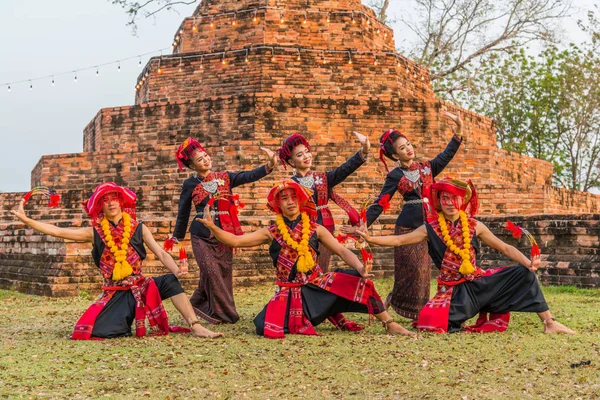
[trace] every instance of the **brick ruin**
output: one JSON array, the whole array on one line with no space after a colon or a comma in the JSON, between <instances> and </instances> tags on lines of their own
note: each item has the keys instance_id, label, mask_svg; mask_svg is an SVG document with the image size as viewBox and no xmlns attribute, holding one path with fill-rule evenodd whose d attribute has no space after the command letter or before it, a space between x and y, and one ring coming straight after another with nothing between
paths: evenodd
<instances>
[{"instance_id":1,"label":"brick ruin","mask_svg":"<svg viewBox=\"0 0 600 400\"><path fill-rule=\"evenodd\" d=\"M89 226L80 206L98 183L110 180L129 187L138 194L138 218L149 226L160 243L173 231L180 186L190 172L178 172L173 155L176 146L190 135L199 139L213 156L214 170L249 169L264 162L260 146L274 149L291 133L302 133L310 139L318 171L336 167L359 149L350 132L359 131L370 135L373 155L380 133L391 127L403 130L417 146L418 158L432 158L442 150L452 135L449 121L441 117L440 110L459 111L458 107L435 98L428 71L395 51L394 31L376 20L374 13L357 0L255 0L204 0L175 32L173 54L151 59L138 79L134 105L101 109L84 130L82 153L43 156L32 172L31 185L51 186L62 195L62 209L49 209L35 198L28 206L28 215L61 225ZM484 219L500 234L505 216L519 214L515 219L541 237L542 251L551 266L541 276L544 282L594 287L600 284L599 226L600 200L596 195L551 187L552 164L499 149L492 119L461 109L465 123L465 143L445 174L472 179L478 187ZM9 212L24 193L4 193L0 195L0 286L38 295L66 296L99 289L101 280L91 261L89 244L72 243L40 235L15 222ZM273 184L291 173L281 168L262 181L236 189L247 205L239 216L246 231L270 224L271 218L265 207L265 195ZM337 189L356 206L380 189L386 174L374 155L371 160ZM235 257L235 283L246 284L272 279L266 249L249 249ZM391 233L400 204L396 195L392 209L373 226L376 233ZM392 251L377 249L374 269L380 274L389 274L393 268ZM163 268L150 256L144 265L147 275L163 273ZM197 269L192 259L191 273L184 283L188 288L197 281ZM501 262L495 254L486 252L485 266ZM332 205L337 222L342 223L342 212Z\"/></svg>"}]
</instances>

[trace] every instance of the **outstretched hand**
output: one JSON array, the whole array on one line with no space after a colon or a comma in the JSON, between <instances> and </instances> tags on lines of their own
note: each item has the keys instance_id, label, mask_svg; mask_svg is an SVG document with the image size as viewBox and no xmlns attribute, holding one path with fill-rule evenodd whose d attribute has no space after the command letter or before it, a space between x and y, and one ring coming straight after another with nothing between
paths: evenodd
<instances>
[{"instance_id":1,"label":"outstretched hand","mask_svg":"<svg viewBox=\"0 0 600 400\"><path fill-rule=\"evenodd\" d=\"M375 276L371 273L371 272L373 264L373 260L368 260L364 265L363 263L362 268L358 269L357 268L357 272L361 275L362 278L367 279Z\"/></svg>"},{"instance_id":2,"label":"outstretched hand","mask_svg":"<svg viewBox=\"0 0 600 400\"><path fill-rule=\"evenodd\" d=\"M16 210L11 210L11 213L18 219L23 222L25 222L27 218L25 213L24 210L24 204L25 200L23 199L22 198Z\"/></svg>"},{"instance_id":3,"label":"outstretched hand","mask_svg":"<svg viewBox=\"0 0 600 400\"><path fill-rule=\"evenodd\" d=\"M361 144L362 148L362 152L367 155L370 149L370 143L369 138L365 135L362 134L355 131L353 131L353 133L356 137L358 141Z\"/></svg>"},{"instance_id":4,"label":"outstretched hand","mask_svg":"<svg viewBox=\"0 0 600 400\"><path fill-rule=\"evenodd\" d=\"M368 229L365 222L362 222L360 226L356 228L355 233L355 234L359 236L366 241L366 242L371 243L370 239L371 239Z\"/></svg>"},{"instance_id":5,"label":"outstretched hand","mask_svg":"<svg viewBox=\"0 0 600 400\"><path fill-rule=\"evenodd\" d=\"M178 272L175 273L175 276L178 278L188 274L189 271L188 266L188 261L181 261L179 265L179 268Z\"/></svg>"},{"instance_id":6,"label":"outstretched hand","mask_svg":"<svg viewBox=\"0 0 600 400\"><path fill-rule=\"evenodd\" d=\"M541 256L539 255L532 257L530 264L527 268L532 272L536 272L540 266L541 262Z\"/></svg>"},{"instance_id":7,"label":"outstretched hand","mask_svg":"<svg viewBox=\"0 0 600 400\"><path fill-rule=\"evenodd\" d=\"M261 147L259 148L267 154L267 162L269 169L273 169L275 167L276 163L277 153L265 147Z\"/></svg>"},{"instance_id":8,"label":"outstretched hand","mask_svg":"<svg viewBox=\"0 0 600 400\"><path fill-rule=\"evenodd\" d=\"M355 234L358 229L359 228L355 226L351 226L345 225L341 227L340 230L343 234Z\"/></svg>"},{"instance_id":9,"label":"outstretched hand","mask_svg":"<svg viewBox=\"0 0 600 400\"><path fill-rule=\"evenodd\" d=\"M460 111L455 114L449 112L445 110L442 110L442 115L452 120L456 125L457 130L456 133L457 135L462 136L462 133L463 121L461 117L461 113Z\"/></svg>"},{"instance_id":10,"label":"outstretched hand","mask_svg":"<svg viewBox=\"0 0 600 400\"><path fill-rule=\"evenodd\" d=\"M198 217L195 218L195 220L201 223L210 229L210 227L215 226L212 217L210 213L210 206L207 204L204 209L202 218Z\"/></svg>"}]
</instances>

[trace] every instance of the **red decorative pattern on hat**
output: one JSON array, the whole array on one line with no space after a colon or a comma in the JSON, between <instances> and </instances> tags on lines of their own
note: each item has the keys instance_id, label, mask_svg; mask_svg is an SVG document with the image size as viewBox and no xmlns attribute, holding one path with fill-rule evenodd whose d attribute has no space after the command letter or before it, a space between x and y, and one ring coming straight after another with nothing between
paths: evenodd
<instances>
[{"instance_id":1,"label":"red decorative pattern on hat","mask_svg":"<svg viewBox=\"0 0 600 400\"><path fill-rule=\"evenodd\" d=\"M423 197L427 203L427 219L430 221L437 219L437 212L441 210L439 202L439 192L446 192L463 199L462 205L456 208L466 212L472 218L477 214L478 208L478 197L474 186L471 180L463 181L447 177L442 180L427 186L423 190Z\"/></svg>"},{"instance_id":2,"label":"red decorative pattern on hat","mask_svg":"<svg viewBox=\"0 0 600 400\"><path fill-rule=\"evenodd\" d=\"M290 179L287 179L272 188L267 197L267 206L269 209L277 214L282 214L282 211L280 207L280 194L283 190L290 189L294 190L299 204L300 211L306 213L311 217L316 217L317 214L316 205L313 199L313 192L296 182Z\"/></svg>"},{"instance_id":3,"label":"red decorative pattern on hat","mask_svg":"<svg viewBox=\"0 0 600 400\"><path fill-rule=\"evenodd\" d=\"M292 157L292 153L294 149L299 145L304 145L310 152L310 146L306 138L299 134L293 134L286 138L283 143L281 147L277 150L278 156L281 162L285 169L287 169L287 161Z\"/></svg>"},{"instance_id":4,"label":"red decorative pattern on hat","mask_svg":"<svg viewBox=\"0 0 600 400\"><path fill-rule=\"evenodd\" d=\"M93 193L88 200L89 201L83 203L84 210L93 221L100 219L103 215L103 206L102 199L107 193L115 192L119 195L122 211L129 213L136 220L136 201L137 197L134 192L127 188L116 185L113 181L112 182L104 183L96 187Z\"/></svg>"},{"instance_id":5,"label":"red decorative pattern on hat","mask_svg":"<svg viewBox=\"0 0 600 400\"><path fill-rule=\"evenodd\" d=\"M199 142L189 136L178 148L175 154L178 164L179 170L182 171L185 169L185 165L184 161L190 160L195 150L199 150L206 153L206 151Z\"/></svg>"}]
</instances>

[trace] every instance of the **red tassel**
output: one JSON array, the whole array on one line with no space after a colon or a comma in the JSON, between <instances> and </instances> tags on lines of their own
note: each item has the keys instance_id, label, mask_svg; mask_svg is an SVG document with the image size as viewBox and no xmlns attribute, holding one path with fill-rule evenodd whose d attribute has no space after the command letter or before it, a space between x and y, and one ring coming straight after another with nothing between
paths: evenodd
<instances>
[{"instance_id":1,"label":"red tassel","mask_svg":"<svg viewBox=\"0 0 600 400\"><path fill-rule=\"evenodd\" d=\"M344 244L346 243L349 237L345 235L339 234L338 234L336 238L339 243Z\"/></svg>"},{"instance_id":2,"label":"red tassel","mask_svg":"<svg viewBox=\"0 0 600 400\"><path fill-rule=\"evenodd\" d=\"M211 197L208 202L208 206L212 206L214 203L216 199L215 197Z\"/></svg>"},{"instance_id":3,"label":"red tassel","mask_svg":"<svg viewBox=\"0 0 600 400\"><path fill-rule=\"evenodd\" d=\"M23 198L24 201L23 206L25 206L27 202L28 202L31 197L33 193L33 191L30 191L24 195Z\"/></svg>"},{"instance_id":4,"label":"red tassel","mask_svg":"<svg viewBox=\"0 0 600 400\"><path fill-rule=\"evenodd\" d=\"M48 206L52 208L61 206L60 205L60 198L61 198L59 194L51 194L49 198L49 201Z\"/></svg>"},{"instance_id":5,"label":"red tassel","mask_svg":"<svg viewBox=\"0 0 600 400\"><path fill-rule=\"evenodd\" d=\"M380 199L378 203L383 209L384 212L390 209L391 206L390 201L390 195L388 194L384 194Z\"/></svg>"},{"instance_id":6,"label":"red tassel","mask_svg":"<svg viewBox=\"0 0 600 400\"><path fill-rule=\"evenodd\" d=\"M509 220L507 220L506 227L506 229L512 232L512 236L515 238L521 238L522 234L522 232L521 228L517 225L516 225Z\"/></svg>"},{"instance_id":7,"label":"red tassel","mask_svg":"<svg viewBox=\"0 0 600 400\"><path fill-rule=\"evenodd\" d=\"M238 208L243 209L245 207L245 203L244 203L240 201L238 204Z\"/></svg>"},{"instance_id":8,"label":"red tassel","mask_svg":"<svg viewBox=\"0 0 600 400\"><path fill-rule=\"evenodd\" d=\"M163 245L163 249L166 251L172 251L175 244L179 243L178 242L177 238L173 237L171 237L165 241Z\"/></svg>"},{"instance_id":9,"label":"red tassel","mask_svg":"<svg viewBox=\"0 0 600 400\"><path fill-rule=\"evenodd\" d=\"M360 212L361 223L366 223L367 221L366 209L364 208L362 208Z\"/></svg>"},{"instance_id":10,"label":"red tassel","mask_svg":"<svg viewBox=\"0 0 600 400\"><path fill-rule=\"evenodd\" d=\"M363 262L364 263L366 263L369 259L370 261L370 254L368 252L365 248L361 248L361 254Z\"/></svg>"},{"instance_id":11,"label":"red tassel","mask_svg":"<svg viewBox=\"0 0 600 400\"><path fill-rule=\"evenodd\" d=\"M533 257L540 256L540 250L538 245L534 243L532 246L531 252L531 256Z\"/></svg>"},{"instance_id":12,"label":"red tassel","mask_svg":"<svg viewBox=\"0 0 600 400\"><path fill-rule=\"evenodd\" d=\"M185 249L181 244L179 247L179 260L183 262L187 262L188 258L187 259L187 254Z\"/></svg>"},{"instance_id":13,"label":"red tassel","mask_svg":"<svg viewBox=\"0 0 600 400\"><path fill-rule=\"evenodd\" d=\"M232 200L235 201L239 201L240 198L238 194L233 194L232 196Z\"/></svg>"}]
</instances>

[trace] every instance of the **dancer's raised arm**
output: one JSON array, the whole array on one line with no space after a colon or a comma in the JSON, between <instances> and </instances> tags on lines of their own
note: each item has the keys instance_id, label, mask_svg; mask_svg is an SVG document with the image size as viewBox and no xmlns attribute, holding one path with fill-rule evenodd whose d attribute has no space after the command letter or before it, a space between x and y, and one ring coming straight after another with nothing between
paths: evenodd
<instances>
[{"instance_id":1,"label":"dancer's raised arm","mask_svg":"<svg viewBox=\"0 0 600 400\"><path fill-rule=\"evenodd\" d=\"M25 200L21 200L16 210L12 210L11 213L22 222L29 227L37 231L51 236L65 239L80 242L93 242L93 228L89 227L85 228L65 228L56 226L52 224L37 221L26 216L23 205Z\"/></svg>"}]
</instances>

